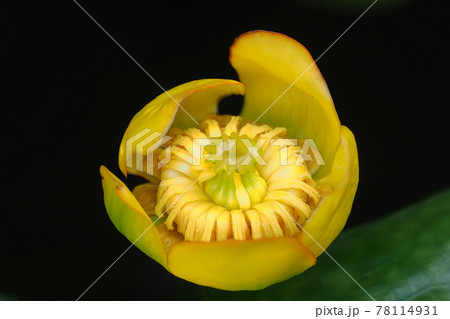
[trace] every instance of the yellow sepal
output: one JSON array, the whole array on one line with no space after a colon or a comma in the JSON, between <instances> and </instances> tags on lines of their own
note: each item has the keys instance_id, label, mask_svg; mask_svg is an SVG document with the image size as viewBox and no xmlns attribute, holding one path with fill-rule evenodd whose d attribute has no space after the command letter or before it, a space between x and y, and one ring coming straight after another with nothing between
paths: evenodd
<instances>
[{"instance_id":1,"label":"yellow sepal","mask_svg":"<svg viewBox=\"0 0 450 319\"><path fill-rule=\"evenodd\" d=\"M125 132L120 146L119 155L119 168L126 177L127 173L136 174L152 180L149 175L150 170L146 168L147 158L147 150L164 136L172 125L182 129L196 126L206 115L217 112L217 105L220 99L226 96L236 94L244 94L244 85L234 80L212 79L205 79L186 83L176 87L160 95L148 104L134 116ZM136 167L136 158L141 158L142 167Z\"/></svg>"},{"instance_id":2,"label":"yellow sepal","mask_svg":"<svg viewBox=\"0 0 450 319\"><path fill-rule=\"evenodd\" d=\"M167 255L156 226L152 226L153 222L148 216L129 189L113 174L104 166L100 166L100 171L104 194L104 201L107 212L111 220L115 226L126 238L143 252L166 268L167 268Z\"/></svg>"},{"instance_id":3,"label":"yellow sepal","mask_svg":"<svg viewBox=\"0 0 450 319\"><path fill-rule=\"evenodd\" d=\"M301 244L297 238L285 238L253 240L244 241L232 240L205 243L197 242L181 242L173 245L168 254L169 271L181 278L202 285L227 290L257 290L262 289L270 285L290 278L306 270L315 264L316 259L312 253Z\"/></svg>"},{"instance_id":4,"label":"yellow sepal","mask_svg":"<svg viewBox=\"0 0 450 319\"><path fill-rule=\"evenodd\" d=\"M303 226L304 231L300 233L301 242L313 252L315 256L319 256L326 249L342 230L349 216L355 195L359 179L359 166L356 142L352 132L346 127L342 125L341 134L341 143L338 148L329 174L325 177L316 181L318 186L331 186L333 190L331 194L321 200L320 204L314 211L312 215Z\"/></svg>"},{"instance_id":5,"label":"yellow sepal","mask_svg":"<svg viewBox=\"0 0 450 319\"><path fill-rule=\"evenodd\" d=\"M329 171L335 150L339 143L340 129L340 122L325 81L310 54L301 44L289 37L279 33L264 31L252 31L244 34L237 38L230 49L230 62L236 70L240 80L246 87L246 93L244 99L244 106L241 116L247 119L274 126L287 127L289 138L306 138L313 139L319 150L326 164L319 169L316 176L324 176Z\"/></svg>"}]
</instances>

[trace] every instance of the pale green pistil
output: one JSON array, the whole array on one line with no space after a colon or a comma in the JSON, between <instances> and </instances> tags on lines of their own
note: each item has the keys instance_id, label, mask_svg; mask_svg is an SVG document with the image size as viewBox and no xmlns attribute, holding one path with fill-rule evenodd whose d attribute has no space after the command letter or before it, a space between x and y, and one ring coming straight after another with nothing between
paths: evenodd
<instances>
[{"instance_id":1,"label":"pale green pistil","mask_svg":"<svg viewBox=\"0 0 450 319\"><path fill-rule=\"evenodd\" d=\"M220 147L218 146L206 147L205 149L210 155L206 161L213 163L216 175L205 182L204 187L205 194L215 203L224 207L230 210L235 209L248 209L254 204L259 203L264 195L265 183L259 187L256 180L260 180L258 172L256 168L256 161L249 152L249 146L253 146L257 143L246 136L242 136L232 133L230 136L223 134L221 138L222 142Z\"/></svg>"}]
</instances>

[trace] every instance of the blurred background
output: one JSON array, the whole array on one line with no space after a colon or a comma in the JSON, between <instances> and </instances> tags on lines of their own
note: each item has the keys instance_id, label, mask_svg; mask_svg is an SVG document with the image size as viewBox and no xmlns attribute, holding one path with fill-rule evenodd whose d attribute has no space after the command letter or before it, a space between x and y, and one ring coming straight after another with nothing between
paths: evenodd
<instances>
[{"instance_id":1,"label":"blurred background","mask_svg":"<svg viewBox=\"0 0 450 319\"><path fill-rule=\"evenodd\" d=\"M41 300L76 300L131 244L114 228L105 211L98 167L103 163L122 179L117 163L118 148L123 133L134 114L163 91L72 1L68 0L50 4L4 1L2 5L2 47L1 72L7 84L2 87L3 168L2 173L2 255L0 265L0 299ZM447 111L449 55L446 45L447 15L437 1L379 0L317 63L328 85L342 123L352 129L358 143L360 162L360 184L346 229L373 221L448 187L448 115ZM303 1L299 0L271 1L95 1L80 0L79 4L166 89L193 80L204 78L238 78L228 61L228 50L235 37L250 30L262 29L284 33L300 42L317 58L371 5L372 1ZM173 276L133 246L84 296L82 300L130 300L201 299L202 290ZM223 113L238 113L243 98L231 97L222 101L220 108ZM130 187L142 181L132 176L126 182Z\"/></svg>"}]
</instances>

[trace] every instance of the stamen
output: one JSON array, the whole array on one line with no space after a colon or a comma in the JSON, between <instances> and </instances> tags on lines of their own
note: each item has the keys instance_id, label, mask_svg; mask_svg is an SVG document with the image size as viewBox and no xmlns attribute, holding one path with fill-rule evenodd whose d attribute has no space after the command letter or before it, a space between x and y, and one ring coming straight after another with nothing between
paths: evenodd
<instances>
[{"instance_id":1,"label":"stamen","mask_svg":"<svg viewBox=\"0 0 450 319\"><path fill-rule=\"evenodd\" d=\"M208 209L214 206L214 204L208 201L204 201L206 202L201 202L197 205L195 207L190 214L188 223L185 234L185 237L190 239L192 241L195 237L197 228L197 224L199 221L199 217L200 215L205 213ZM200 225L198 225L199 227L199 231L200 229Z\"/></svg>"},{"instance_id":2,"label":"stamen","mask_svg":"<svg viewBox=\"0 0 450 319\"><path fill-rule=\"evenodd\" d=\"M241 118L236 116L233 116L230 121L225 127L224 130L224 134L226 135L230 135L233 133L237 133L238 131L238 126L241 121Z\"/></svg>"},{"instance_id":3,"label":"stamen","mask_svg":"<svg viewBox=\"0 0 450 319\"><path fill-rule=\"evenodd\" d=\"M217 241L223 241L227 239L228 237L229 232L230 228L230 212L228 211L224 211L217 217L216 226L216 237Z\"/></svg>"},{"instance_id":4,"label":"stamen","mask_svg":"<svg viewBox=\"0 0 450 319\"><path fill-rule=\"evenodd\" d=\"M207 211L206 216L206 220L205 224L201 238L201 241L207 242L211 241L215 224L218 216L223 212L225 211L225 208L220 206L214 206Z\"/></svg>"},{"instance_id":5,"label":"stamen","mask_svg":"<svg viewBox=\"0 0 450 319\"><path fill-rule=\"evenodd\" d=\"M208 137L211 138L216 138L221 136L222 134L220 127L216 120L211 119L207 119L202 123L203 125L203 129Z\"/></svg>"},{"instance_id":6,"label":"stamen","mask_svg":"<svg viewBox=\"0 0 450 319\"><path fill-rule=\"evenodd\" d=\"M231 214L233 235L234 239L241 240L245 240L246 238L247 224L245 220L245 217L241 210L233 210L229 213Z\"/></svg>"},{"instance_id":7,"label":"stamen","mask_svg":"<svg viewBox=\"0 0 450 319\"><path fill-rule=\"evenodd\" d=\"M273 235L273 237L281 237L283 236L283 232L279 224L276 216L272 208L268 205L264 203L256 204L253 208L257 210L262 216L262 220L263 228L265 228L265 226L270 229L270 230Z\"/></svg>"},{"instance_id":8,"label":"stamen","mask_svg":"<svg viewBox=\"0 0 450 319\"><path fill-rule=\"evenodd\" d=\"M261 230L261 221L259 217L259 215L257 211L252 209L253 210L246 210L245 214L250 222L251 226L251 235L253 239L259 239L263 238L263 234Z\"/></svg>"},{"instance_id":9,"label":"stamen","mask_svg":"<svg viewBox=\"0 0 450 319\"><path fill-rule=\"evenodd\" d=\"M271 130L271 127L267 125L264 125L256 126L248 123L240 129L239 134L240 136L245 135L253 139L258 135L259 135L268 131Z\"/></svg>"},{"instance_id":10,"label":"stamen","mask_svg":"<svg viewBox=\"0 0 450 319\"><path fill-rule=\"evenodd\" d=\"M273 139L278 136L282 137L286 134L287 130L288 129L279 127L274 129L273 129L268 132L261 135L260 137L264 139Z\"/></svg>"}]
</instances>

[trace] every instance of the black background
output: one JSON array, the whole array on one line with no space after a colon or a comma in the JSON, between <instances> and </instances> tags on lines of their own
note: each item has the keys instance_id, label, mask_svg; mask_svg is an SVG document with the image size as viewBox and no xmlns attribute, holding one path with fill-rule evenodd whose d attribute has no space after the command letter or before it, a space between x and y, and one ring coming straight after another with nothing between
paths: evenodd
<instances>
[{"instance_id":1,"label":"black background","mask_svg":"<svg viewBox=\"0 0 450 319\"><path fill-rule=\"evenodd\" d=\"M2 253L0 267L0 297L27 300L75 300L131 245L111 224L104 208L98 168L102 163L122 178L117 165L117 153L122 134L133 115L162 91L72 0L49 5L4 2L2 12L2 77L8 83L2 86L2 200L1 211ZM448 138L448 61L446 13L438 2L408 1L401 5L385 8L386 0L379 0L317 63L327 82L342 123L353 131L358 143L360 162L360 184L347 228L380 218L448 186L447 158ZM331 9L303 4L299 1L185 1L181 3L157 1L80 1L78 1L166 90L188 81L204 78L238 78L228 62L228 50L235 37L249 30L263 29L285 33L305 45L315 59L321 55L367 7ZM86 300L120 299L124 300L191 299L201 298L201 291L191 290L194 286L173 276L133 246L81 299ZM237 111L241 102L240 97L223 100L220 108ZM140 179L128 178L127 183L134 186Z\"/></svg>"}]
</instances>

